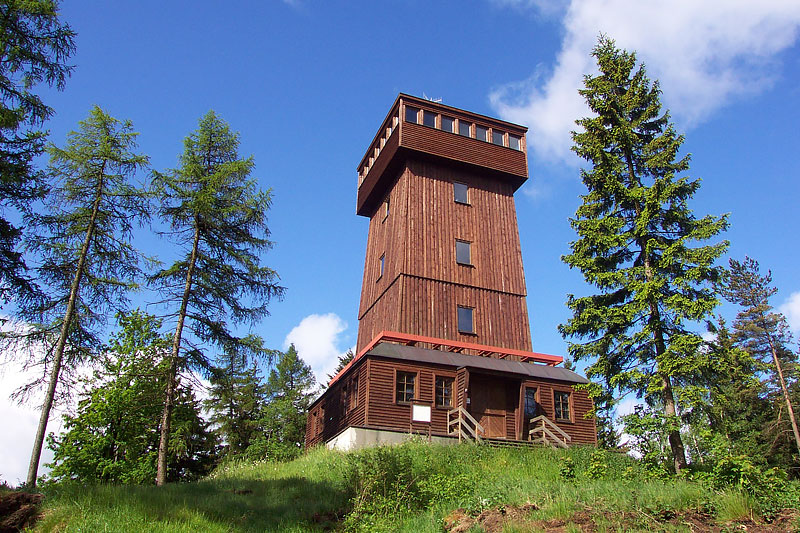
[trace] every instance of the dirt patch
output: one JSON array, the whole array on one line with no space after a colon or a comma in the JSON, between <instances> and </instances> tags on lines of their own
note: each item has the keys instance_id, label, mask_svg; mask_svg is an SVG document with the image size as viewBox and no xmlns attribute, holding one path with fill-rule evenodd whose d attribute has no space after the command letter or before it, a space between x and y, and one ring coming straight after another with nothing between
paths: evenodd
<instances>
[{"instance_id":1,"label":"dirt patch","mask_svg":"<svg viewBox=\"0 0 800 533\"><path fill-rule=\"evenodd\" d=\"M0 492L0 533L6 533L17 532L27 527L32 527L39 516L38 507L45 497L41 494L34 494L19 492Z\"/></svg>"},{"instance_id":2,"label":"dirt patch","mask_svg":"<svg viewBox=\"0 0 800 533\"><path fill-rule=\"evenodd\" d=\"M679 526L698 533L721 533L735 531L744 531L751 533L793 532L800 514L797 510L787 509L779 513L770 523L756 522L748 520L722 524L717 522L712 515L698 511L689 511L677 512L667 511L654 515L642 512L611 512L588 508L575 513L566 519L534 520L529 517L530 512L539 508L534 504L530 503L520 507L503 506L484 511L477 516L471 515L463 509L454 510L444 520L444 530L450 533L465 533L477 524L488 533L500 533L507 524L514 524L524 530L537 530L558 533L566 532L568 528L588 533L608 529L666 531Z\"/></svg>"}]
</instances>

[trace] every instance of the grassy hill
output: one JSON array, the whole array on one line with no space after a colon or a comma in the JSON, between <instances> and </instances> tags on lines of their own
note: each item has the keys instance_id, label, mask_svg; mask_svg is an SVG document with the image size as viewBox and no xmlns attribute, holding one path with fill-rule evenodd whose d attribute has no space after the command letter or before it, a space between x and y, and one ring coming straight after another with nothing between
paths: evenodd
<instances>
[{"instance_id":1,"label":"grassy hill","mask_svg":"<svg viewBox=\"0 0 800 533\"><path fill-rule=\"evenodd\" d=\"M733 530L735 521L746 523L748 531L782 531L800 527L797 511L777 511L737 488L716 491L697 481L652 479L637 462L625 456L580 448L565 450L537 449L495 449L476 445L432 446L417 442L391 448L376 448L348 454L317 449L290 463L246 463L225 465L204 481L157 488L148 486L96 486L52 485L45 488L46 499L36 531L119 531L129 533L140 531L186 532L274 531L287 532L343 530L429 532L454 531L718 531Z\"/></svg>"}]
</instances>

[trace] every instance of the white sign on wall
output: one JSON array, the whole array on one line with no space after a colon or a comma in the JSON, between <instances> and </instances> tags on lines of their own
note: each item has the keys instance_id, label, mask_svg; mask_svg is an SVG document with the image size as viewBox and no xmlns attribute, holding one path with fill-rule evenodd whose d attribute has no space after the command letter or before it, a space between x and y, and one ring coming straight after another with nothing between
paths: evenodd
<instances>
[{"instance_id":1,"label":"white sign on wall","mask_svg":"<svg viewBox=\"0 0 800 533\"><path fill-rule=\"evenodd\" d=\"M424 405L412 405L412 421L417 422L422 422L431 423L431 407Z\"/></svg>"}]
</instances>

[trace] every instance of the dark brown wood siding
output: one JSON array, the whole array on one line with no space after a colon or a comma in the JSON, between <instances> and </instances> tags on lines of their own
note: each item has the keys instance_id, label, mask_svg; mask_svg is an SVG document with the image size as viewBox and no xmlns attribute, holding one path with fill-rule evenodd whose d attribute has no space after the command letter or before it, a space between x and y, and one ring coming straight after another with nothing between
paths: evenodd
<instances>
[{"instance_id":1,"label":"dark brown wood siding","mask_svg":"<svg viewBox=\"0 0 800 533\"><path fill-rule=\"evenodd\" d=\"M537 407L540 413L545 415L572 438L571 445L584 444L597 444L596 422L594 417L586 418L586 414L593 410L593 404L586 391L581 389L577 389L568 383L555 381L533 380L524 380L521 387L534 387L538 388L537 401ZM570 393L570 421L555 420L554 391L561 391ZM527 435L521 435L524 424L521 410L517 418L520 433L517 438L527 439ZM522 409L521 401L518 409Z\"/></svg>"},{"instance_id":2,"label":"dark brown wood siding","mask_svg":"<svg viewBox=\"0 0 800 533\"><path fill-rule=\"evenodd\" d=\"M325 442L347 427L364 425L366 416L366 409L368 393L367 367L361 361L345 376L332 385L309 411L307 422L305 441L306 448L311 447ZM358 381L357 390L358 400L356 405L352 405L349 397L352 390L354 380ZM347 398L344 393L346 387L348 391Z\"/></svg>"}]
</instances>

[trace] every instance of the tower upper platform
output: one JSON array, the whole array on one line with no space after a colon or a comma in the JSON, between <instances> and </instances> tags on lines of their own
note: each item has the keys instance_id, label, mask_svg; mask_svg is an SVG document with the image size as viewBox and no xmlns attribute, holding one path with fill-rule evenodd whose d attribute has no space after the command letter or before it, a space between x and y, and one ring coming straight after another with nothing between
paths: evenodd
<instances>
[{"instance_id":1,"label":"tower upper platform","mask_svg":"<svg viewBox=\"0 0 800 533\"><path fill-rule=\"evenodd\" d=\"M526 127L401 93L398 96L358 166L357 214L369 217L384 197L398 171L409 156L419 159L445 160L452 165L480 171L484 175L509 182L515 191L528 179Z\"/></svg>"}]
</instances>

